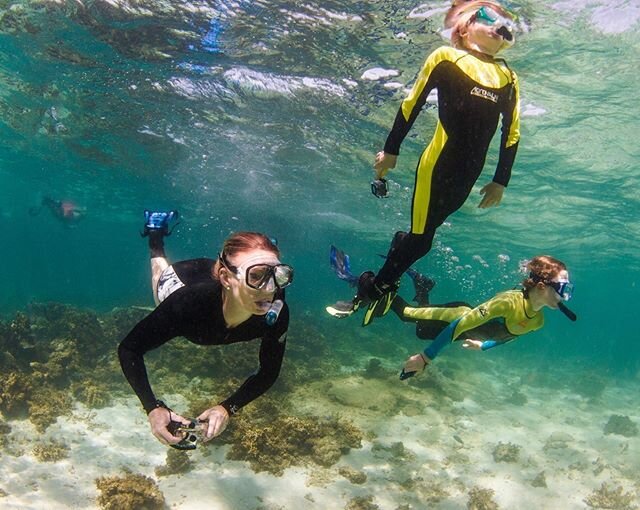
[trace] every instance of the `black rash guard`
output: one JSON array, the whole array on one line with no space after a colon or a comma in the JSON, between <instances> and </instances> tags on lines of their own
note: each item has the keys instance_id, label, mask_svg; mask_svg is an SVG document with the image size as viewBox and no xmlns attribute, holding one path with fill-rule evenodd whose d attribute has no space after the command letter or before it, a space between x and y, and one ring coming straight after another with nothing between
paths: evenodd
<instances>
[{"instance_id":1,"label":"black rash guard","mask_svg":"<svg viewBox=\"0 0 640 510\"><path fill-rule=\"evenodd\" d=\"M247 378L240 388L220 404L231 414L235 414L238 410L261 395L273 385L279 374L285 350L289 318L289 307L285 304L276 323L272 326L267 325L263 316L255 315L234 328L227 328L222 311L222 288L219 282L211 278L209 259L196 259L175 264L174 268L186 285L172 293L144 319L138 323L120 344L118 351L121 366L125 376L137 395L147 413L158 407L158 402L150 386L144 362L144 354L162 345L175 337L184 337L198 345L220 345L251 341L260 337L259 370ZM203 268L202 272L192 269Z\"/></svg>"}]
</instances>

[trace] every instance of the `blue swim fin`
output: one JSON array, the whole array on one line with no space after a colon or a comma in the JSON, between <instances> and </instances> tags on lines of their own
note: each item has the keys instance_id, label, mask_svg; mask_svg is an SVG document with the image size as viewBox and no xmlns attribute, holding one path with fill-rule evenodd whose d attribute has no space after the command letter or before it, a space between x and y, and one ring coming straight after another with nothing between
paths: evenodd
<instances>
[{"instance_id":1,"label":"blue swim fin","mask_svg":"<svg viewBox=\"0 0 640 510\"><path fill-rule=\"evenodd\" d=\"M333 245L330 246L330 265L338 277L343 280L348 282L350 286L355 287L358 282L358 277L353 274L351 270L349 255L340 250Z\"/></svg>"}]
</instances>

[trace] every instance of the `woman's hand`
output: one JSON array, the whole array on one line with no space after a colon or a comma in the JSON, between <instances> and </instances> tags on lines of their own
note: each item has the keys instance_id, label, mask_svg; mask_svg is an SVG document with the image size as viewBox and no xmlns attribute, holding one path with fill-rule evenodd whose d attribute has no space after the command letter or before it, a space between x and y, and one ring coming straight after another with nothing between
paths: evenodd
<instances>
[{"instance_id":1,"label":"woman's hand","mask_svg":"<svg viewBox=\"0 0 640 510\"><path fill-rule=\"evenodd\" d=\"M483 342L482 340L469 339L465 339L462 344L462 347L467 349L474 350L481 350Z\"/></svg>"},{"instance_id":2,"label":"woman's hand","mask_svg":"<svg viewBox=\"0 0 640 510\"><path fill-rule=\"evenodd\" d=\"M385 177L389 169L395 168L397 160L397 155L389 154L383 151L381 151L376 154L375 162L373 166L376 172L376 179L380 179Z\"/></svg>"},{"instance_id":3,"label":"woman's hand","mask_svg":"<svg viewBox=\"0 0 640 510\"><path fill-rule=\"evenodd\" d=\"M409 373L413 372L417 373L421 373L429 363L430 361L424 354L420 353L412 356L408 358L403 367L404 373Z\"/></svg>"},{"instance_id":4,"label":"woman's hand","mask_svg":"<svg viewBox=\"0 0 640 510\"><path fill-rule=\"evenodd\" d=\"M492 181L486 185L480 190L480 194L484 195L478 207L481 208L486 208L496 206L501 202L505 187L502 185Z\"/></svg>"},{"instance_id":5,"label":"woman's hand","mask_svg":"<svg viewBox=\"0 0 640 510\"><path fill-rule=\"evenodd\" d=\"M204 442L206 442L220 435L227 427L229 419L229 415L226 409L222 405L218 405L205 411L197 418L199 420L209 422L202 425L205 431Z\"/></svg>"},{"instance_id":6,"label":"woman's hand","mask_svg":"<svg viewBox=\"0 0 640 510\"><path fill-rule=\"evenodd\" d=\"M167 428L171 421L179 422L185 425L189 425L190 421L164 407L159 407L148 413L148 418L151 428L153 434L161 443L166 445L179 443L183 438L182 434L175 436L171 434Z\"/></svg>"}]
</instances>

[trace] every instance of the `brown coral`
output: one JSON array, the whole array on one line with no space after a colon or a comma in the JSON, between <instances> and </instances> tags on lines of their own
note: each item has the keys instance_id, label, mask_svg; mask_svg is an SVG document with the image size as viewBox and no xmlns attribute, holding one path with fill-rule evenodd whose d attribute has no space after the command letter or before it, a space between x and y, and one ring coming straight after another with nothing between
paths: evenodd
<instances>
[{"instance_id":1,"label":"brown coral","mask_svg":"<svg viewBox=\"0 0 640 510\"><path fill-rule=\"evenodd\" d=\"M512 443L505 443L499 442L494 449L492 454L495 462L515 463L519 460L520 446Z\"/></svg>"},{"instance_id":2,"label":"brown coral","mask_svg":"<svg viewBox=\"0 0 640 510\"><path fill-rule=\"evenodd\" d=\"M367 480L367 475L363 472L355 469L349 466L341 466L338 470L339 474L349 480L353 484L364 484Z\"/></svg>"},{"instance_id":3,"label":"brown coral","mask_svg":"<svg viewBox=\"0 0 640 510\"><path fill-rule=\"evenodd\" d=\"M346 453L352 448L361 448L362 432L351 424L337 419L320 420L316 417L276 416L264 425L256 424L247 420L238 420L231 429L228 440L232 445L227 457L233 460L247 460L255 472L266 471L280 476L286 468L293 465L307 464L311 462L327 467L337 462L342 454Z\"/></svg>"},{"instance_id":4,"label":"brown coral","mask_svg":"<svg viewBox=\"0 0 640 510\"><path fill-rule=\"evenodd\" d=\"M127 473L123 476L103 477L96 479L96 486L101 493L97 500L98 506L104 510L159 510L163 508L165 504L164 496L158 487L155 481L150 478L140 474Z\"/></svg>"},{"instance_id":5,"label":"brown coral","mask_svg":"<svg viewBox=\"0 0 640 510\"><path fill-rule=\"evenodd\" d=\"M28 409L27 401L30 397L34 386L28 376L18 371L12 371L5 374L0 374L0 410L7 418L20 418L26 416Z\"/></svg>"},{"instance_id":6,"label":"brown coral","mask_svg":"<svg viewBox=\"0 0 640 510\"><path fill-rule=\"evenodd\" d=\"M376 503L375 505L373 496L369 495L367 496L355 497L350 500L345 507L345 510L379 510L380 508Z\"/></svg>"},{"instance_id":7,"label":"brown coral","mask_svg":"<svg viewBox=\"0 0 640 510\"><path fill-rule=\"evenodd\" d=\"M34 456L41 462L56 462L68 457L69 447L65 444L60 442L52 441L47 443L39 443L34 446L32 452Z\"/></svg>"},{"instance_id":8,"label":"brown coral","mask_svg":"<svg viewBox=\"0 0 640 510\"><path fill-rule=\"evenodd\" d=\"M625 437L634 437L639 435L638 427L628 416L620 415L611 415L607 423L604 428L604 434L614 434L621 435Z\"/></svg>"},{"instance_id":9,"label":"brown coral","mask_svg":"<svg viewBox=\"0 0 640 510\"><path fill-rule=\"evenodd\" d=\"M173 448L167 448L166 464L162 466L158 466L154 469L157 476L167 476L175 474L180 474L188 472L192 469L193 465L189 457L189 454L185 451L178 450Z\"/></svg>"},{"instance_id":10,"label":"brown coral","mask_svg":"<svg viewBox=\"0 0 640 510\"><path fill-rule=\"evenodd\" d=\"M630 492L626 493L623 492L623 487L619 486L615 488L610 488L604 481L600 488L592 492L584 501L589 507L593 508L615 510L632 510L638 507L632 504L635 498L634 494Z\"/></svg>"},{"instance_id":11,"label":"brown coral","mask_svg":"<svg viewBox=\"0 0 640 510\"><path fill-rule=\"evenodd\" d=\"M491 489L487 489L475 486L469 491L469 499L467 503L467 510L497 510L500 508L493 499L495 492Z\"/></svg>"},{"instance_id":12,"label":"brown coral","mask_svg":"<svg viewBox=\"0 0 640 510\"><path fill-rule=\"evenodd\" d=\"M37 390L29 401L29 419L34 425L38 432L44 432L48 426L55 422L58 416L69 414L72 408L72 402L69 396L65 392L48 387L42 387Z\"/></svg>"}]
</instances>

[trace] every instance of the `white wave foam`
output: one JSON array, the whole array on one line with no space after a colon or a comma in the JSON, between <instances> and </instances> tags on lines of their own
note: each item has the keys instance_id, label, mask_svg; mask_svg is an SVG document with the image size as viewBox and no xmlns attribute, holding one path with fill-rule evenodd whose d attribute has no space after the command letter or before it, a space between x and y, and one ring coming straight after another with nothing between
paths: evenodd
<instances>
[{"instance_id":1,"label":"white wave foam","mask_svg":"<svg viewBox=\"0 0 640 510\"><path fill-rule=\"evenodd\" d=\"M383 85L384 88L395 90L399 89L404 87L403 83L391 81L393 82L388 82Z\"/></svg>"},{"instance_id":2,"label":"white wave foam","mask_svg":"<svg viewBox=\"0 0 640 510\"><path fill-rule=\"evenodd\" d=\"M263 73L243 67L237 67L227 71L222 75L228 84L237 86L246 91L250 91L262 95L293 95L300 90L307 89L324 92L332 95L341 96L345 95L345 89L329 80L320 78L285 76L280 76L270 73Z\"/></svg>"},{"instance_id":3,"label":"white wave foam","mask_svg":"<svg viewBox=\"0 0 640 510\"><path fill-rule=\"evenodd\" d=\"M399 75L399 71L392 69L386 69L377 67L368 70L363 73L361 79L376 81L384 78L395 77Z\"/></svg>"},{"instance_id":4,"label":"white wave foam","mask_svg":"<svg viewBox=\"0 0 640 510\"><path fill-rule=\"evenodd\" d=\"M407 18L414 19L427 19L439 14L442 14L447 12L451 5L450 2L441 3L443 2L434 3L422 4L415 8L408 14Z\"/></svg>"},{"instance_id":5,"label":"white wave foam","mask_svg":"<svg viewBox=\"0 0 640 510\"><path fill-rule=\"evenodd\" d=\"M595 29L606 34L619 34L627 31L631 29L637 24L640 19L640 2L637 0L620 0L616 1L606 0L598 2L594 2L589 0L576 0L572 1L563 1L552 4L553 8L562 12L568 19L572 21L576 19L585 12L590 14L590 20Z\"/></svg>"},{"instance_id":6,"label":"white wave foam","mask_svg":"<svg viewBox=\"0 0 640 510\"><path fill-rule=\"evenodd\" d=\"M533 117L542 115L548 112L544 108L536 106L532 104L527 104L522 107L521 112L521 117Z\"/></svg>"},{"instance_id":7,"label":"white wave foam","mask_svg":"<svg viewBox=\"0 0 640 510\"><path fill-rule=\"evenodd\" d=\"M363 20L361 16L348 14L343 12L336 12L323 8L318 8L307 4L305 4L299 7L306 9L308 12L293 11L285 9L280 9L281 13L286 14L290 18L302 22L313 24L318 24L326 26L332 25L336 22L360 22Z\"/></svg>"},{"instance_id":8,"label":"white wave foam","mask_svg":"<svg viewBox=\"0 0 640 510\"><path fill-rule=\"evenodd\" d=\"M218 83L208 80L201 80L195 81L185 77L174 77L168 80L169 86L178 94L184 97L193 99L200 98L210 98L230 95L230 91Z\"/></svg>"},{"instance_id":9,"label":"white wave foam","mask_svg":"<svg viewBox=\"0 0 640 510\"><path fill-rule=\"evenodd\" d=\"M640 19L640 5L623 5L621 3L617 5L607 5L596 8L592 14L591 21L600 31L606 34L616 34L625 32L633 27Z\"/></svg>"}]
</instances>

